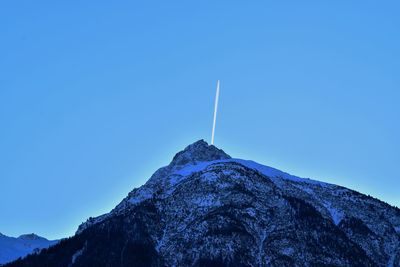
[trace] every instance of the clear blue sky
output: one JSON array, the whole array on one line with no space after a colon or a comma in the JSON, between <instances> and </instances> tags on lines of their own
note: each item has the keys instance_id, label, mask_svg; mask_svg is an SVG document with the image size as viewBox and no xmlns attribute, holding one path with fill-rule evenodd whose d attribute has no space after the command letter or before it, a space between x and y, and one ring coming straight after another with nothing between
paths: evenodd
<instances>
[{"instance_id":1,"label":"clear blue sky","mask_svg":"<svg viewBox=\"0 0 400 267\"><path fill-rule=\"evenodd\" d=\"M346 186L379 198L400 207L400 123L400 21L398 1L343 1L179 1L52 1L0 1L0 232L11 235L34 232L49 238L59 238L73 234L78 225L89 217L108 212L133 188L142 185L157 168L167 164L175 153L190 143L202 138L210 140L216 79L221 79L220 111L215 143L234 157L249 159L298 175Z\"/></svg>"}]
</instances>

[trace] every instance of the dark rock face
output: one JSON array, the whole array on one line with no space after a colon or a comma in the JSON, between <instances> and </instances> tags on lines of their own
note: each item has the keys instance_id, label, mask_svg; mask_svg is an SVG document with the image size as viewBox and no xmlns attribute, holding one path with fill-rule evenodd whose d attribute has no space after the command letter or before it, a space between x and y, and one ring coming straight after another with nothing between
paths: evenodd
<instances>
[{"instance_id":1,"label":"dark rock face","mask_svg":"<svg viewBox=\"0 0 400 267\"><path fill-rule=\"evenodd\" d=\"M81 225L76 235L40 253L8 265L13 266L67 267L72 266L189 266L400 266L400 210L378 200L339 186L298 178L252 162L232 159L221 150L200 140L176 155L170 165L157 171L145 185L132 191L111 213L89 220Z\"/></svg>"}]
</instances>

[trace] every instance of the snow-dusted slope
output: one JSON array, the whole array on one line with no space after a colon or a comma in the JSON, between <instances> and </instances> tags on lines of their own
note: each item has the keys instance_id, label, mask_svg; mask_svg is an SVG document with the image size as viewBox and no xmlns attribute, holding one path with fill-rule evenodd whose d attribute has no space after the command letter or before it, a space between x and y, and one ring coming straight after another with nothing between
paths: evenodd
<instances>
[{"instance_id":1,"label":"snow-dusted slope","mask_svg":"<svg viewBox=\"0 0 400 267\"><path fill-rule=\"evenodd\" d=\"M48 248L49 246L53 245L58 241L50 241L42 237L36 236L38 235L32 234L22 235L17 238L11 237L6 236L0 233L0 265L17 259L25 256L29 254L37 252L44 248Z\"/></svg>"},{"instance_id":2,"label":"snow-dusted slope","mask_svg":"<svg viewBox=\"0 0 400 267\"><path fill-rule=\"evenodd\" d=\"M249 160L234 159L221 150L209 145L202 140L189 146L175 156L171 164L158 170L145 185L132 191L112 212L91 220L80 226L78 233L90 226L101 223L111 217L126 213L126 211L149 201L160 201L169 203L166 208L162 203L158 207L164 215L169 214L171 222L166 224L161 237L154 237L157 251L171 264L179 264L179 257L184 260L187 248L180 250L178 244L166 237L170 231L175 236L189 225L187 224L208 213L226 206L227 202L241 203L243 200L240 194L235 198L224 197L224 194L235 195L232 188L234 184L242 184L244 191L248 190L258 198L266 200L258 205L256 200L249 202L242 215L257 218L259 224L269 225L265 230L253 225L255 241L259 237L268 240L266 235L272 235L274 230L287 224L277 220L275 224L270 224L272 218L262 215L269 209L276 209L279 214L289 206L279 201L275 203L266 197L275 198L274 194L302 201L311 206L333 230L344 234L348 242L357 244L363 253L379 266L388 266L393 262L393 266L400 266L400 235L398 230L400 226L400 210L392 207L378 200L343 187L305 178L301 178ZM288 244L279 253L288 257L304 257L301 252L296 252L292 245ZM260 264L267 262L267 255L264 251L257 256ZM340 260L330 259L325 264L340 262ZM229 253L219 251L213 257L222 252L227 258ZM192 187L195 180L199 185ZM250 175L259 178L254 181ZM264 241L258 245L265 247ZM302 229L307 232L314 229ZM211 227L207 224L201 227ZM182 193L183 187L187 191ZM231 242L229 246L235 246ZM188 196L186 192L191 192Z\"/></svg>"},{"instance_id":3,"label":"snow-dusted slope","mask_svg":"<svg viewBox=\"0 0 400 267\"><path fill-rule=\"evenodd\" d=\"M10 266L63 266L67 267L90 266L370 266L400 266L400 210L376 199L343 187L314 180L296 177L273 168L261 165L252 161L233 159L223 151L202 141L198 141L177 154L169 165L156 171L146 184L133 190L126 198L109 213L89 220L80 226L75 237L59 244L49 251Z\"/></svg>"}]
</instances>

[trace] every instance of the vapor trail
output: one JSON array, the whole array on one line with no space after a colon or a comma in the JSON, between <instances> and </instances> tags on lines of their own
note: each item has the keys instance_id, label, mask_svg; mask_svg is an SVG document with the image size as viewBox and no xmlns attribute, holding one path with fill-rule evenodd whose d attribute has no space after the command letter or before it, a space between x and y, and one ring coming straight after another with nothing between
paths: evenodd
<instances>
[{"instance_id":1,"label":"vapor trail","mask_svg":"<svg viewBox=\"0 0 400 267\"><path fill-rule=\"evenodd\" d=\"M212 132L211 143L213 146L214 142L214 139L216 123L217 114L218 106L219 94L220 82L218 79L217 84L216 94L215 101L215 105L214 112L213 125Z\"/></svg>"}]
</instances>

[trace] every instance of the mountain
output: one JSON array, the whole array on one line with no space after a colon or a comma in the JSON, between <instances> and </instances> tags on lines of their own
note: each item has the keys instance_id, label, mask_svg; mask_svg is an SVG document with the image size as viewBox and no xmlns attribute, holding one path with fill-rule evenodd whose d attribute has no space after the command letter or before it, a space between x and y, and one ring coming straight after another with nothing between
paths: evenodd
<instances>
[{"instance_id":1,"label":"mountain","mask_svg":"<svg viewBox=\"0 0 400 267\"><path fill-rule=\"evenodd\" d=\"M50 241L42 237L38 236L34 234L30 234L22 235L17 238L11 237L6 236L0 233L0 265L13 261L19 258L19 257L23 257L29 254L39 252L42 248L47 248L52 245L59 241Z\"/></svg>"},{"instance_id":2,"label":"mountain","mask_svg":"<svg viewBox=\"0 0 400 267\"><path fill-rule=\"evenodd\" d=\"M156 171L145 185L132 191L111 212L96 218L90 218L80 226L75 235L41 252L5 266L55 267L110 266L116 267L133 266L362 266L400 266L400 210L374 198L340 186L297 177L251 161L232 158L223 151L201 140L178 152L169 165Z\"/></svg>"}]
</instances>

